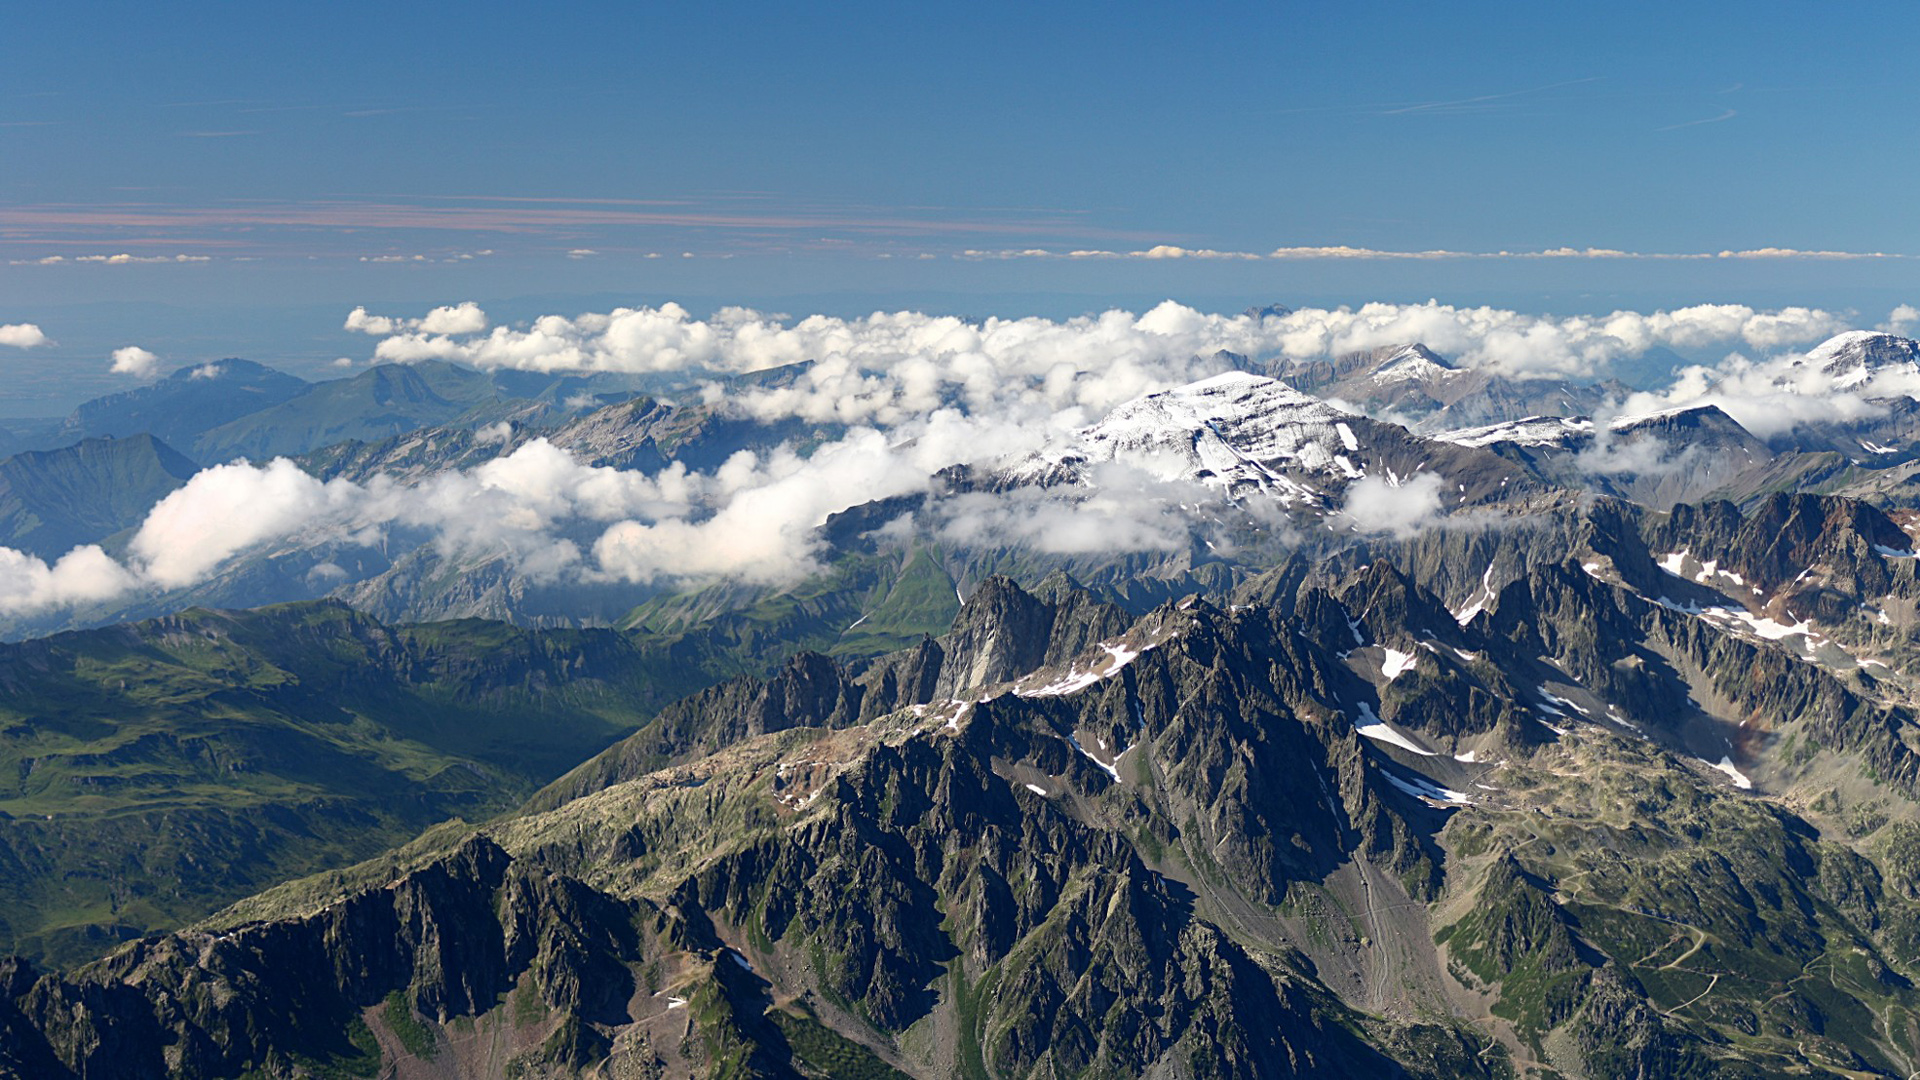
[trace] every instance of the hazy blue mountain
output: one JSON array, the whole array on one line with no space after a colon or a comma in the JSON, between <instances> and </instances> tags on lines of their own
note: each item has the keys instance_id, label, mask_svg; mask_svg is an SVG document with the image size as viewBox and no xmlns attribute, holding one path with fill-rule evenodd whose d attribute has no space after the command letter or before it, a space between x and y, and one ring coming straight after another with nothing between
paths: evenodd
<instances>
[{"instance_id":1,"label":"hazy blue mountain","mask_svg":"<svg viewBox=\"0 0 1920 1080\"><path fill-rule=\"evenodd\" d=\"M257 460L301 454L323 446L352 439L371 441L462 418L484 423L506 409L506 401L489 376L468 367L437 361L379 365L350 378L311 384L301 394L204 431L191 443L193 455L209 465L241 457Z\"/></svg>"},{"instance_id":2,"label":"hazy blue mountain","mask_svg":"<svg viewBox=\"0 0 1920 1080\"><path fill-rule=\"evenodd\" d=\"M60 432L65 421L57 417L41 418L10 418L0 419L0 456L7 456L27 450L49 448L59 444Z\"/></svg>"},{"instance_id":3,"label":"hazy blue mountain","mask_svg":"<svg viewBox=\"0 0 1920 1080\"><path fill-rule=\"evenodd\" d=\"M51 560L80 544L97 542L138 524L152 506L198 470L195 464L151 434L141 433L122 438L96 437L57 450L27 451L0 461L0 544Z\"/></svg>"},{"instance_id":4,"label":"hazy blue mountain","mask_svg":"<svg viewBox=\"0 0 1920 1080\"><path fill-rule=\"evenodd\" d=\"M83 438L151 433L175 448L190 449L203 432L297 396L312 385L301 379L245 359L227 359L179 369L159 382L87 401L64 421L56 438L68 442Z\"/></svg>"}]
</instances>

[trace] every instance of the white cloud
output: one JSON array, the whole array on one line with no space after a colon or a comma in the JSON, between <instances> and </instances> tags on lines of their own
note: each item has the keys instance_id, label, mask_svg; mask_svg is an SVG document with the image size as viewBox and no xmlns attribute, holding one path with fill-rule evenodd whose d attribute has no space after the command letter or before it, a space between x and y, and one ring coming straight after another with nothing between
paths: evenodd
<instances>
[{"instance_id":1,"label":"white cloud","mask_svg":"<svg viewBox=\"0 0 1920 1080\"><path fill-rule=\"evenodd\" d=\"M213 261L211 256L186 254L166 255L137 255L124 253L71 256L51 255L33 259L22 259L10 260L10 265L23 266L35 265L44 266L55 266L68 264L123 265L146 264L199 264Z\"/></svg>"},{"instance_id":2,"label":"white cloud","mask_svg":"<svg viewBox=\"0 0 1920 1080\"><path fill-rule=\"evenodd\" d=\"M206 263L211 261L211 257L185 254L170 256L159 255L149 256L138 256L127 253L121 253L112 255L91 255L74 257L73 261L79 263L96 263L110 265Z\"/></svg>"},{"instance_id":3,"label":"white cloud","mask_svg":"<svg viewBox=\"0 0 1920 1080\"><path fill-rule=\"evenodd\" d=\"M6 547L0 547L0 613L11 614L31 613L49 608L64 607L107 599L132 588L133 576L95 544L73 549L50 566L43 560Z\"/></svg>"},{"instance_id":4,"label":"white cloud","mask_svg":"<svg viewBox=\"0 0 1920 1080\"><path fill-rule=\"evenodd\" d=\"M153 377L158 371L158 358L154 353L137 346L127 346L113 350L111 357L110 373L130 375L142 379Z\"/></svg>"},{"instance_id":5,"label":"white cloud","mask_svg":"<svg viewBox=\"0 0 1920 1080\"><path fill-rule=\"evenodd\" d=\"M1887 320L1880 328L1889 332L1909 336L1916 328L1920 328L1920 309L1911 304L1902 304L1893 309Z\"/></svg>"},{"instance_id":6,"label":"white cloud","mask_svg":"<svg viewBox=\"0 0 1920 1080\"><path fill-rule=\"evenodd\" d=\"M1024 487L1002 492L968 492L940 500L927 514L929 528L941 542L961 546L1023 546L1045 553L1067 555L1183 550L1191 545L1196 516L1182 507L1203 504L1218 507L1220 492L1195 484L1163 481L1148 471L1121 463L1107 463L1092 470L1087 487L1051 488Z\"/></svg>"},{"instance_id":7,"label":"white cloud","mask_svg":"<svg viewBox=\"0 0 1920 1080\"><path fill-rule=\"evenodd\" d=\"M418 327L422 332L430 334L463 335L478 333L488 327L488 320L484 312L471 300L452 306L444 306L436 308L418 322Z\"/></svg>"},{"instance_id":8,"label":"white cloud","mask_svg":"<svg viewBox=\"0 0 1920 1080\"><path fill-rule=\"evenodd\" d=\"M402 319L352 311L345 325L381 337L374 358L385 361L452 360L480 367L556 371L751 371L809 359L817 364L802 386L755 395L755 410L786 408L789 414L892 424L903 412L924 415L935 400L959 396L973 409L1012 399L1094 407L1130 397L1146 384L1164 385L1221 369L1211 358L1223 350L1254 358L1308 360L1418 340L1467 367L1488 367L1516 377L1584 377L1657 346L1695 350L1722 342L1767 350L1813 343L1848 325L1843 315L1809 307L1762 311L1741 305L1700 305L1666 311L1561 317L1429 302L1424 304L1368 304L1355 308L1304 308L1279 317L1208 314L1169 301L1142 315L1115 310L1063 320L990 318L976 322L914 312L877 313L857 320L816 315L798 320L732 307L701 321L675 303L568 317L551 314L517 326L495 326L485 332L454 332L452 319Z\"/></svg>"},{"instance_id":9,"label":"white cloud","mask_svg":"<svg viewBox=\"0 0 1920 1080\"><path fill-rule=\"evenodd\" d=\"M48 344L50 340L38 325L30 323L0 325L0 345L23 349L30 349Z\"/></svg>"},{"instance_id":10,"label":"white cloud","mask_svg":"<svg viewBox=\"0 0 1920 1080\"><path fill-rule=\"evenodd\" d=\"M1764 351L1805 344L1844 323L1820 309L1703 305L1661 312L1559 317L1439 304L1375 304L1262 317L1211 314L1169 301L1139 314L1117 310L1059 320L1029 318L971 320L909 312L798 318L728 307L700 320L674 303L492 327L472 302L439 307L419 318L350 312L344 326L380 337L374 355L387 361L440 357L486 367L536 370L731 373L811 360L788 379L726 395L727 408L745 418L836 424L845 434L804 454L792 448L738 455L708 474L673 467L653 476L587 466L539 438L485 464L417 482L318 480L283 460L206 469L156 506L136 533L120 576L89 555L65 573L23 562L15 607L82 602L81 578L121 589L172 590L205 581L244 554L278 546L428 544L449 557L502 558L529 579L644 582L721 577L785 582L816 568L816 528L831 514L869 500L922 491L942 468L1022 456L1132 398L1218 373L1241 357L1309 359L1418 339L1461 361L1519 374L1582 374L1659 345L1697 349L1723 343ZM1119 467L1097 471L1088 487L932 496L916 521L944 542L1010 544L1067 556L1095 551L1179 550L1212 529L1180 504L1216 506L1214 496ZM1711 399L1757 430L1816 412L1875 409L1856 389L1833 395L1832 379L1790 353L1686 369L1668 392L1626 404L1635 411ZM1357 530L1406 534L1442 517L1440 480L1423 474L1401 484L1366 477L1349 488L1340 520ZM1583 463L1595 470L1672 468L1674 456L1637 445L1605 447ZM511 446L512 434L498 426L475 433L480 442ZM153 371L157 358L135 349L128 370ZM707 400L721 400L718 381L707 382Z\"/></svg>"},{"instance_id":11,"label":"white cloud","mask_svg":"<svg viewBox=\"0 0 1920 1080\"><path fill-rule=\"evenodd\" d=\"M1436 522L1442 513L1441 497L1442 481L1435 475L1423 473L1400 481L1373 476L1363 477L1348 487L1340 518L1360 531L1369 533L1382 532L1400 536L1409 536Z\"/></svg>"},{"instance_id":12,"label":"white cloud","mask_svg":"<svg viewBox=\"0 0 1920 1080\"><path fill-rule=\"evenodd\" d=\"M348 315L343 325L344 329L380 337L402 334L425 335L471 335L485 330L489 324L485 312L473 301L463 301L456 305L448 305L435 308L422 318L415 319L397 318L370 314L364 306L355 307Z\"/></svg>"},{"instance_id":13,"label":"white cloud","mask_svg":"<svg viewBox=\"0 0 1920 1080\"><path fill-rule=\"evenodd\" d=\"M1715 365L1691 365L1676 373L1675 381L1663 390L1633 394L1622 404L1625 412L1640 413L1702 405L1716 405L1754 435L1765 439L1810 423L1853 422L1886 415L1887 409L1875 399L1920 396L1920 373L1898 366L1867 372L1829 372L1804 353L1788 351L1756 360L1736 351Z\"/></svg>"},{"instance_id":14,"label":"white cloud","mask_svg":"<svg viewBox=\"0 0 1920 1080\"><path fill-rule=\"evenodd\" d=\"M1589 473L1603 475L1663 476L1679 473L1695 467L1699 457L1699 447L1688 446L1676 451L1663 440L1655 437L1625 438L1614 437L1605 423L1596 424L1596 440L1574 456L1574 465Z\"/></svg>"},{"instance_id":15,"label":"white cloud","mask_svg":"<svg viewBox=\"0 0 1920 1080\"><path fill-rule=\"evenodd\" d=\"M700 511L695 501L710 489L724 496L755 494L763 506L769 497L752 489L772 482L749 467L711 477L693 476L677 465L654 476L583 464L541 438L470 470L438 474L410 486L383 476L362 484L339 478L322 482L283 458L259 467L242 461L202 470L151 508L130 542L128 562L117 564L96 549L77 549L51 568L20 553L0 554L0 602L15 612L106 599L127 591L177 589L202 583L240 554L276 544L310 547L329 543L372 546L398 530L416 534L448 556L506 557L521 573L537 581L580 570L581 546L569 533L597 534L616 522L677 520ZM708 551L699 558L659 565L661 574L695 573L724 563ZM788 474L802 471L791 457L783 466ZM752 517L745 507L733 516Z\"/></svg>"},{"instance_id":16,"label":"white cloud","mask_svg":"<svg viewBox=\"0 0 1920 1080\"><path fill-rule=\"evenodd\" d=\"M388 317L371 315L363 305L353 309L348 315L343 325L344 329L376 336L386 336L399 332L404 326L404 320L398 320Z\"/></svg>"},{"instance_id":17,"label":"white cloud","mask_svg":"<svg viewBox=\"0 0 1920 1080\"><path fill-rule=\"evenodd\" d=\"M1897 253L1766 247L1708 252L1639 252L1612 248L1563 246L1534 250L1471 251L1447 249L1396 250L1346 245L1299 245L1278 247L1263 255L1247 252L1181 248L1173 245L1159 245L1145 250L1125 252L1094 249L1063 251L1039 248L990 250L966 249L958 257L971 260L1116 258L1212 258L1292 261L1353 260L1565 260L1574 259L1668 261L1786 259L1837 260L1907 259L1914 256Z\"/></svg>"}]
</instances>

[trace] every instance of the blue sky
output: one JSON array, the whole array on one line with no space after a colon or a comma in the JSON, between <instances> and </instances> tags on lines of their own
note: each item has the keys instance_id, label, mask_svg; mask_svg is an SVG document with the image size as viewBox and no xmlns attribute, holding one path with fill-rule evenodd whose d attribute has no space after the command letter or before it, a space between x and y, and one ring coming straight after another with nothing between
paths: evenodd
<instances>
[{"instance_id":1,"label":"blue sky","mask_svg":"<svg viewBox=\"0 0 1920 1080\"><path fill-rule=\"evenodd\" d=\"M1441 299L1568 311L1726 300L1882 309L1920 296L1919 81L1903 51L1920 28L1915 4L1366 4L803 5L575 4L562 9L483 2L462 5L111 3L15 6L0 51L0 322L32 319L81 352L196 311L230 325L155 332L181 352L245 352L286 360L329 351L341 304L429 304L476 297L505 312L606 298L838 308L902 305L1057 314L1112 303ZM1329 257L1321 248L1455 253L1437 258ZM1160 246L1260 258L1129 258ZM1766 248L1897 257L1717 256ZM1484 257L1567 248L1637 256Z\"/></svg>"}]
</instances>

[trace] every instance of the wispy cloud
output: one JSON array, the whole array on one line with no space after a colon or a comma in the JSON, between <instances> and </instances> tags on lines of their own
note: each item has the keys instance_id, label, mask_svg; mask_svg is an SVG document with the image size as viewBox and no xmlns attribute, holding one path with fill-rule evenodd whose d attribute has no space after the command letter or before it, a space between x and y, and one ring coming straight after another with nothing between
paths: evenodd
<instances>
[{"instance_id":1,"label":"wispy cloud","mask_svg":"<svg viewBox=\"0 0 1920 1080\"><path fill-rule=\"evenodd\" d=\"M1099 249L1078 249L1059 251L1038 248L994 250L968 249L959 253L958 257L973 260L996 260L1026 258L1175 260L1182 259L1205 260L1257 260L1262 257L1252 252L1186 248L1180 246L1163 244L1140 250L1118 251Z\"/></svg>"},{"instance_id":2,"label":"wispy cloud","mask_svg":"<svg viewBox=\"0 0 1920 1080\"><path fill-rule=\"evenodd\" d=\"M34 258L8 260L11 266L56 266L74 264L116 265L151 264L198 264L214 261L212 256L187 254L163 255L138 255L123 252L115 254L99 254L68 256L55 254Z\"/></svg>"},{"instance_id":3,"label":"wispy cloud","mask_svg":"<svg viewBox=\"0 0 1920 1080\"><path fill-rule=\"evenodd\" d=\"M1723 122L1734 118L1739 115L1737 110L1728 107L1721 114L1711 117L1674 124L1654 129L1659 132L1673 131L1698 126Z\"/></svg>"},{"instance_id":4,"label":"wispy cloud","mask_svg":"<svg viewBox=\"0 0 1920 1080\"><path fill-rule=\"evenodd\" d=\"M1464 98L1423 102L1383 109L1378 115L1403 115L1430 112L1456 112L1469 111L1501 101L1533 95L1556 89L1599 81L1597 76L1562 81L1518 90L1473 96Z\"/></svg>"},{"instance_id":5,"label":"wispy cloud","mask_svg":"<svg viewBox=\"0 0 1920 1080\"><path fill-rule=\"evenodd\" d=\"M1262 255L1247 252L1181 248L1165 245L1138 251L1023 249L965 249L955 257L973 260L1040 259L1144 259L1321 260L1728 260L1791 259L1836 260L1907 259L1913 256L1899 253L1769 247L1711 252L1640 252L1609 248L1556 247L1534 251L1469 251L1445 249L1399 250L1337 245L1280 247Z\"/></svg>"},{"instance_id":6,"label":"wispy cloud","mask_svg":"<svg viewBox=\"0 0 1920 1080\"><path fill-rule=\"evenodd\" d=\"M693 208L676 209L598 200L489 201L483 206L337 200L282 203L249 203L215 206L184 206L137 203L94 205L46 204L0 208L0 227L20 236L84 229L135 229L206 230L237 227L440 230L529 234L592 227L670 227L723 230L846 230L868 235L984 235L1044 231L1056 234L1130 238L1130 234L1089 228L1069 215L1045 213L972 218L885 208L812 208L757 213Z\"/></svg>"},{"instance_id":7,"label":"wispy cloud","mask_svg":"<svg viewBox=\"0 0 1920 1080\"><path fill-rule=\"evenodd\" d=\"M494 249L482 249L474 251L430 254L399 254L391 253L359 257L359 262L377 264L428 263L456 263L472 261L476 259L489 257L495 254Z\"/></svg>"}]
</instances>

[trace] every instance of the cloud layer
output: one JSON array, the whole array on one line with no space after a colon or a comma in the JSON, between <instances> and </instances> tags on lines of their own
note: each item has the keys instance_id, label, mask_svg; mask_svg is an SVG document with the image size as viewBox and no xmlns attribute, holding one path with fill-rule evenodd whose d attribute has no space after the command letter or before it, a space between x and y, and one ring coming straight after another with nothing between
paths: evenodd
<instances>
[{"instance_id":1,"label":"cloud layer","mask_svg":"<svg viewBox=\"0 0 1920 1080\"><path fill-rule=\"evenodd\" d=\"M1722 345L1772 350L1820 341L1850 325L1844 314L1801 306L1768 311L1733 304L1699 305L1667 311L1560 317L1437 303L1301 309L1280 316L1208 314L1168 301L1140 315L1118 310L1063 320L991 318L978 322L912 312L876 313L861 320L814 316L795 321L742 308L727 308L702 321L674 303L568 317L550 314L523 325L490 327L483 311L470 302L412 319L352 311L345 327L378 336L374 360L400 362L441 359L482 367L561 372L745 372L814 360L805 389L820 389L837 404L830 407L794 391L760 406L815 418L853 410L882 424L892 415L924 412L952 395L975 407L1036 392L1052 407L1104 408L1182 375L1219 371L1221 351L1252 358L1308 360L1417 340L1462 364L1518 377L1585 377L1653 348L1699 349Z\"/></svg>"},{"instance_id":2,"label":"cloud layer","mask_svg":"<svg viewBox=\"0 0 1920 1080\"><path fill-rule=\"evenodd\" d=\"M733 307L701 320L674 304L497 326L471 301L408 317L353 310L345 327L374 336L379 360L442 358L486 367L554 371L680 372L703 378L809 361L784 377L724 393L725 408L744 418L810 420L827 439L814 446L739 453L705 474L676 465L653 476L587 465L541 438L515 445L513 428L499 424L481 433L503 456L419 482L319 480L285 460L204 469L150 510L121 562L87 546L51 563L0 548L0 610L14 615L188 588L210 580L247 552L320 545L430 545L448 559L503 560L527 580L647 583L726 577L758 583L789 582L817 568L819 526L833 513L880 498L928 492L912 527L951 545L1017 545L1056 555L1180 550L1203 540L1230 544L1216 491L1151 475L1138 462L1099 467L1082 488L941 494L933 478L950 466L986 464L1035 452L1135 397L1265 359L1309 359L1419 340L1460 362L1519 376L1584 376L1654 347L1737 350L1720 364L1687 367L1668 390L1623 403L1630 412L1712 401L1763 435L1804 419L1874 415L1873 396L1920 393L1920 366L1878 368L1841 385L1822 350L1797 351L1846 327L1848 317L1817 309L1703 305L1661 312L1558 317L1431 303L1220 316L1168 302L1140 314L1116 310L1072 319L990 319L976 322L909 312L793 320ZM1406 535L1442 519L1440 480L1422 475L1401 483L1363 478L1346 489L1340 520L1358 531ZM1584 464L1595 472L1650 469L1679 460L1655 446L1602 446ZM114 352L114 370L148 378L159 364L152 352L132 346ZM1920 321L1906 306L1891 313L1888 326ZM710 403L724 396L716 378L704 383Z\"/></svg>"}]
</instances>

